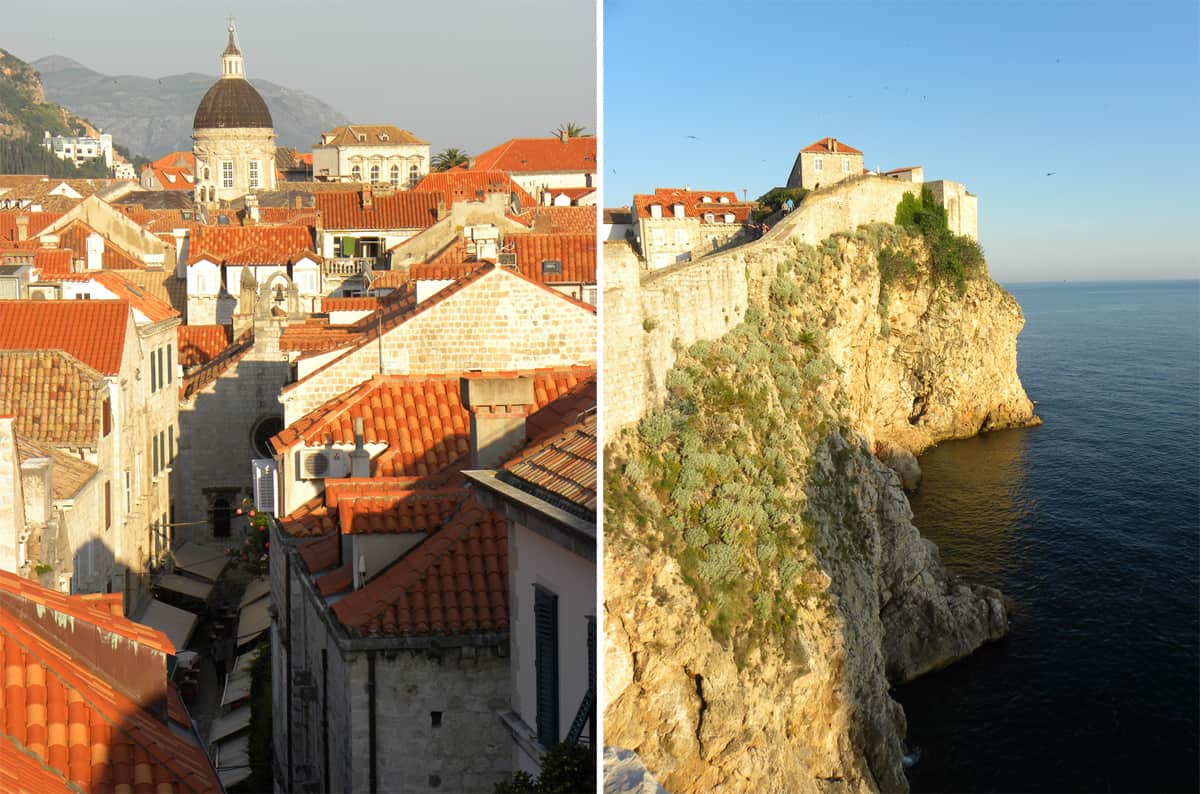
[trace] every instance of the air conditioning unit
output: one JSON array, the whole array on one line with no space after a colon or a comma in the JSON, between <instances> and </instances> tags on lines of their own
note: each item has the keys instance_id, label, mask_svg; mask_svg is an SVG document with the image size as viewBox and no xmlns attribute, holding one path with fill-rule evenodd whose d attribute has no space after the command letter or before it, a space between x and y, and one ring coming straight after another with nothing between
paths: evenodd
<instances>
[{"instance_id":1,"label":"air conditioning unit","mask_svg":"<svg viewBox=\"0 0 1200 794\"><path fill-rule=\"evenodd\" d=\"M303 480L337 478L344 478L350 475L351 467L349 454L343 450L325 449L317 450L301 450L298 454L298 478Z\"/></svg>"},{"instance_id":2,"label":"air conditioning unit","mask_svg":"<svg viewBox=\"0 0 1200 794\"><path fill-rule=\"evenodd\" d=\"M498 264L501 266L517 267L517 256L515 252L513 253L500 253L498 256Z\"/></svg>"},{"instance_id":3,"label":"air conditioning unit","mask_svg":"<svg viewBox=\"0 0 1200 794\"><path fill-rule=\"evenodd\" d=\"M59 285L55 284L31 284L28 288L29 300L58 300L61 296L61 289Z\"/></svg>"}]
</instances>

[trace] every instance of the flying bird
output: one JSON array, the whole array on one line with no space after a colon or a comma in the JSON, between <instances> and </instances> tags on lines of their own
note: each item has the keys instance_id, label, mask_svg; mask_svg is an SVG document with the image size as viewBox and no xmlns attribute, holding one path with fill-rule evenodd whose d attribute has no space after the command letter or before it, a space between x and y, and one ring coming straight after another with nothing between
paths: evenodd
<instances>
[{"instance_id":1,"label":"flying bird","mask_svg":"<svg viewBox=\"0 0 1200 794\"><path fill-rule=\"evenodd\" d=\"M686 137L693 140L698 140L697 136L691 135L687 135Z\"/></svg>"},{"instance_id":2,"label":"flying bird","mask_svg":"<svg viewBox=\"0 0 1200 794\"><path fill-rule=\"evenodd\" d=\"M1056 172L1048 172L1047 171L1046 176L1051 176L1056 174Z\"/></svg>"}]
</instances>

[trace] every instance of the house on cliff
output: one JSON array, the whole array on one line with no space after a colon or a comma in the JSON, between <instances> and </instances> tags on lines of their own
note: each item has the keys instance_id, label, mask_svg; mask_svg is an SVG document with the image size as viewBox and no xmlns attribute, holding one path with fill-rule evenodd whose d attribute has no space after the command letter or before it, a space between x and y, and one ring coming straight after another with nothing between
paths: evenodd
<instances>
[{"instance_id":1,"label":"house on cliff","mask_svg":"<svg viewBox=\"0 0 1200 794\"><path fill-rule=\"evenodd\" d=\"M633 199L632 218L635 240L649 269L657 269L712 252L745 234L745 223L750 219L751 205L740 201L733 191L700 191L688 189L657 188L653 194L636 194Z\"/></svg>"},{"instance_id":2,"label":"house on cliff","mask_svg":"<svg viewBox=\"0 0 1200 794\"><path fill-rule=\"evenodd\" d=\"M800 150L797 156L786 186L792 188L818 189L864 173L864 153L830 136L819 140Z\"/></svg>"}]
</instances>

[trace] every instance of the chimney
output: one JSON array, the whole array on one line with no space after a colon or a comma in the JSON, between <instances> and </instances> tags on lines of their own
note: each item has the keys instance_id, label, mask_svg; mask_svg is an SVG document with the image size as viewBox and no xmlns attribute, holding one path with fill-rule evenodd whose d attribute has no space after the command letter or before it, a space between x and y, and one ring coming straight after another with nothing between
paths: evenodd
<instances>
[{"instance_id":1,"label":"chimney","mask_svg":"<svg viewBox=\"0 0 1200 794\"><path fill-rule=\"evenodd\" d=\"M351 478L370 478L370 456L364 446L364 419L359 417L354 419L353 428L354 426L355 448L350 454L351 470Z\"/></svg>"},{"instance_id":2,"label":"chimney","mask_svg":"<svg viewBox=\"0 0 1200 794\"><path fill-rule=\"evenodd\" d=\"M836 138L829 138L829 150L834 153L838 152L837 151L837 142Z\"/></svg>"},{"instance_id":3,"label":"chimney","mask_svg":"<svg viewBox=\"0 0 1200 794\"><path fill-rule=\"evenodd\" d=\"M440 221L446 216L447 212L446 203L444 198L439 198L436 207L436 220Z\"/></svg>"},{"instance_id":4,"label":"chimney","mask_svg":"<svg viewBox=\"0 0 1200 794\"><path fill-rule=\"evenodd\" d=\"M361 201L363 209L369 209L373 207L373 196L371 184L365 184L361 192Z\"/></svg>"},{"instance_id":5,"label":"chimney","mask_svg":"<svg viewBox=\"0 0 1200 794\"><path fill-rule=\"evenodd\" d=\"M60 242L60 237L56 234L45 234L40 237L41 249L51 250L59 248Z\"/></svg>"},{"instance_id":6,"label":"chimney","mask_svg":"<svg viewBox=\"0 0 1200 794\"><path fill-rule=\"evenodd\" d=\"M21 214L16 217L17 237L17 242L28 240L28 234L29 216Z\"/></svg>"},{"instance_id":7,"label":"chimney","mask_svg":"<svg viewBox=\"0 0 1200 794\"><path fill-rule=\"evenodd\" d=\"M474 170L476 163L475 157L470 157L467 159L466 168L469 170Z\"/></svg>"},{"instance_id":8,"label":"chimney","mask_svg":"<svg viewBox=\"0 0 1200 794\"><path fill-rule=\"evenodd\" d=\"M104 246L104 239L98 232L93 232L86 238L86 269L89 271L100 270L102 267L102 261Z\"/></svg>"},{"instance_id":9,"label":"chimney","mask_svg":"<svg viewBox=\"0 0 1200 794\"><path fill-rule=\"evenodd\" d=\"M567 143L569 139L569 135L567 130L565 127L560 130L560 139L562 143Z\"/></svg>"},{"instance_id":10,"label":"chimney","mask_svg":"<svg viewBox=\"0 0 1200 794\"><path fill-rule=\"evenodd\" d=\"M293 208L298 210L303 208L303 200L301 195L295 195L293 203Z\"/></svg>"},{"instance_id":11,"label":"chimney","mask_svg":"<svg viewBox=\"0 0 1200 794\"><path fill-rule=\"evenodd\" d=\"M474 469L493 469L525 443L525 419L534 402L533 380L529 377L489 377L482 374L464 376L460 381L462 403L471 413L470 436L470 466Z\"/></svg>"},{"instance_id":12,"label":"chimney","mask_svg":"<svg viewBox=\"0 0 1200 794\"><path fill-rule=\"evenodd\" d=\"M247 214L247 225L257 225L260 221L259 203L256 195L249 194L244 197L244 202Z\"/></svg>"}]
</instances>

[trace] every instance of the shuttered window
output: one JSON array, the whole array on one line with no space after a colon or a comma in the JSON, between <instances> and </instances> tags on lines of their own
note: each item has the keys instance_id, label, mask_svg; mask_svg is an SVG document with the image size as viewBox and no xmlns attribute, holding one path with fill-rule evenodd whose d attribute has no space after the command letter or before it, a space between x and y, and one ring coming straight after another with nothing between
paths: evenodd
<instances>
[{"instance_id":1,"label":"shuttered window","mask_svg":"<svg viewBox=\"0 0 1200 794\"><path fill-rule=\"evenodd\" d=\"M166 348L166 382L169 384L173 382L173 349L169 344Z\"/></svg>"},{"instance_id":2,"label":"shuttered window","mask_svg":"<svg viewBox=\"0 0 1200 794\"><path fill-rule=\"evenodd\" d=\"M150 389L152 394L156 392L158 388L158 384L157 351L152 351L150 363Z\"/></svg>"},{"instance_id":3,"label":"shuttered window","mask_svg":"<svg viewBox=\"0 0 1200 794\"><path fill-rule=\"evenodd\" d=\"M111 482L106 480L104 486L104 504L105 526L106 531L111 527Z\"/></svg>"},{"instance_id":4,"label":"shuttered window","mask_svg":"<svg viewBox=\"0 0 1200 794\"><path fill-rule=\"evenodd\" d=\"M557 595L540 586L534 584L535 658L536 688L536 724L538 741L547 749L559 742L559 700Z\"/></svg>"}]
</instances>

